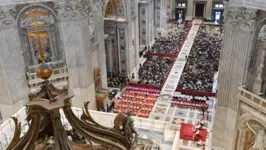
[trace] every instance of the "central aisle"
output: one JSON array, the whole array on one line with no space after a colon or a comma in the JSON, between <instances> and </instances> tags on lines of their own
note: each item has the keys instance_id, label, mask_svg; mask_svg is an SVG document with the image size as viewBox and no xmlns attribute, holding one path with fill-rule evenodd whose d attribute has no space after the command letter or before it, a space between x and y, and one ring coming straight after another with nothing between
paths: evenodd
<instances>
[{"instance_id":1,"label":"central aisle","mask_svg":"<svg viewBox=\"0 0 266 150\"><path fill-rule=\"evenodd\" d=\"M176 59L176 60L165 82L161 91L161 95L170 95L172 98L174 95L175 91L177 87L182 73L186 63L186 56L187 58L189 54L194 42L194 40L196 36L201 23L202 23L201 20L193 20L191 29L190 30L188 36L187 34L187 38L184 43L179 54Z\"/></svg>"}]
</instances>

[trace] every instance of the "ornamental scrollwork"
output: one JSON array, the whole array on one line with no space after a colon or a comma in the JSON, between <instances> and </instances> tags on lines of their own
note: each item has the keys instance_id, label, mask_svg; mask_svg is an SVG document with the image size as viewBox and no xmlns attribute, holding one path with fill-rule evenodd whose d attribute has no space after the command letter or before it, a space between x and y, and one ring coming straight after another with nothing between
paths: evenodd
<instances>
[{"instance_id":1,"label":"ornamental scrollwork","mask_svg":"<svg viewBox=\"0 0 266 150\"><path fill-rule=\"evenodd\" d=\"M131 0L131 16L134 17L135 17L136 13L135 11L136 7L136 3L135 0Z\"/></svg>"},{"instance_id":2,"label":"ornamental scrollwork","mask_svg":"<svg viewBox=\"0 0 266 150\"><path fill-rule=\"evenodd\" d=\"M17 13L16 13L15 9L5 10L1 10L0 8L0 28L11 27L16 26L16 17Z\"/></svg>"},{"instance_id":3,"label":"ornamental scrollwork","mask_svg":"<svg viewBox=\"0 0 266 150\"><path fill-rule=\"evenodd\" d=\"M239 9L231 9L227 10L226 23L230 25L232 27L236 29L242 29L240 30L250 31L252 27L254 20L255 22L256 16L256 10L247 9L243 7Z\"/></svg>"},{"instance_id":4,"label":"ornamental scrollwork","mask_svg":"<svg viewBox=\"0 0 266 150\"><path fill-rule=\"evenodd\" d=\"M156 12L156 27L158 27L159 29L160 25L160 18L161 16L160 15L161 11L160 13L161 9L160 11L161 7L160 9L161 5L161 0L156 0L156 6L155 4L156 8L155 6Z\"/></svg>"},{"instance_id":5,"label":"ornamental scrollwork","mask_svg":"<svg viewBox=\"0 0 266 150\"><path fill-rule=\"evenodd\" d=\"M125 32L125 28L123 27L119 27L118 30L119 34L120 52L121 64L121 68L122 72L126 72L127 68L126 65L127 67L126 54L126 45Z\"/></svg>"},{"instance_id":6,"label":"ornamental scrollwork","mask_svg":"<svg viewBox=\"0 0 266 150\"><path fill-rule=\"evenodd\" d=\"M57 7L54 9L57 11L59 18L64 19L80 19L85 18L91 15L90 13L92 10L90 6L90 2L87 0L82 0L80 1L72 1L64 3L58 3Z\"/></svg>"},{"instance_id":7,"label":"ornamental scrollwork","mask_svg":"<svg viewBox=\"0 0 266 150\"><path fill-rule=\"evenodd\" d=\"M140 30L141 32L140 31L141 37L141 43L144 45L146 45L146 8L144 7L143 6L140 10L140 23L141 25Z\"/></svg>"}]
</instances>

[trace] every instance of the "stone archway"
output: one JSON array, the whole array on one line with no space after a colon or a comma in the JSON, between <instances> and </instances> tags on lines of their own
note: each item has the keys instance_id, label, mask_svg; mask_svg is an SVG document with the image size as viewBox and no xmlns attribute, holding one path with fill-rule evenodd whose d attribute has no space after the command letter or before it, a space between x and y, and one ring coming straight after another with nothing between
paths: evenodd
<instances>
[{"instance_id":1,"label":"stone archway","mask_svg":"<svg viewBox=\"0 0 266 150\"><path fill-rule=\"evenodd\" d=\"M127 25L126 21L128 20L126 16L128 16L126 14L127 10L125 6L125 2L121 0L110 0L105 4L104 11L104 26L105 44L106 64L107 72L111 73L120 74L122 73L125 74L128 72L127 61L127 53L128 47L127 34L128 36L127 29Z\"/></svg>"}]
</instances>

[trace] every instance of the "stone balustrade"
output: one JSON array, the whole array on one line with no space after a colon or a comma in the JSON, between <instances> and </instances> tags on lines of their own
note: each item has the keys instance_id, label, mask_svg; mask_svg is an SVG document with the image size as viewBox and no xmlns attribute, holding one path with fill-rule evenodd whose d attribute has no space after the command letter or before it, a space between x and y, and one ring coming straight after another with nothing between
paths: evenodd
<instances>
[{"instance_id":1,"label":"stone balustrade","mask_svg":"<svg viewBox=\"0 0 266 150\"><path fill-rule=\"evenodd\" d=\"M263 112L266 113L266 99L247 90L246 87L247 86L242 86L238 88L238 92L237 96L240 100L245 102L258 109L258 110Z\"/></svg>"},{"instance_id":2,"label":"stone balustrade","mask_svg":"<svg viewBox=\"0 0 266 150\"><path fill-rule=\"evenodd\" d=\"M59 68L55 68L54 67L53 72L52 76L49 79L49 80L55 87L60 88L68 87L69 81L69 76L68 71L66 66L64 66ZM28 87L29 87L31 92L34 92L40 89L41 85L44 80L38 77L36 73L37 72L27 72L26 75L27 75L28 83Z\"/></svg>"}]
</instances>

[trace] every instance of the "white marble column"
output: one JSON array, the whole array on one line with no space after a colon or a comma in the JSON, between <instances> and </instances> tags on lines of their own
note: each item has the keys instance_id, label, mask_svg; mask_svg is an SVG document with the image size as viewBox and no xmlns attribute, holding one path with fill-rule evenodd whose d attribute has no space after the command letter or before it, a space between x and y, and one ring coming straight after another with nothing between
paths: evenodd
<instances>
[{"instance_id":1,"label":"white marble column","mask_svg":"<svg viewBox=\"0 0 266 150\"><path fill-rule=\"evenodd\" d=\"M186 13L187 11L186 16L186 20L192 20L193 16L194 2L195 1L189 0L188 0L187 5L187 9Z\"/></svg>"},{"instance_id":2,"label":"white marble column","mask_svg":"<svg viewBox=\"0 0 266 150\"><path fill-rule=\"evenodd\" d=\"M172 1L171 6L172 12L171 16L172 14L172 18L170 19L176 19L176 7L177 3L176 0L170 0Z\"/></svg>"},{"instance_id":3,"label":"white marble column","mask_svg":"<svg viewBox=\"0 0 266 150\"><path fill-rule=\"evenodd\" d=\"M98 59L97 57L98 63L98 65L101 70L102 76L101 75L102 83L102 87L104 88L108 88L107 83L107 77L106 60L105 48L104 39L104 17L105 13L104 11L104 7L106 3L106 1L101 1L95 0L97 1L92 1L93 3L92 5L93 9L94 21L95 29L97 33L98 44L97 49L97 53Z\"/></svg>"},{"instance_id":4,"label":"white marble column","mask_svg":"<svg viewBox=\"0 0 266 150\"><path fill-rule=\"evenodd\" d=\"M244 8L239 8L233 7L229 5L225 23L224 28L223 46L221 51L220 58L219 74L218 85L218 98L216 106L216 111L214 124L213 145L218 147L222 147L229 150L233 148L234 135L236 119L237 112L238 100L236 97L237 91L239 86L246 84L246 74L249 62L250 45L252 40L255 27L256 10Z\"/></svg>"},{"instance_id":5,"label":"white marble column","mask_svg":"<svg viewBox=\"0 0 266 150\"><path fill-rule=\"evenodd\" d=\"M166 23L166 4L165 0L155 0L155 25L158 31L161 32L164 30Z\"/></svg>"},{"instance_id":6,"label":"white marble column","mask_svg":"<svg viewBox=\"0 0 266 150\"><path fill-rule=\"evenodd\" d=\"M213 0L207 0L206 9L206 16L205 17L209 20L213 19L212 18L213 2Z\"/></svg>"},{"instance_id":7,"label":"white marble column","mask_svg":"<svg viewBox=\"0 0 266 150\"><path fill-rule=\"evenodd\" d=\"M29 90L27 83L25 65L25 61L23 55L23 50L21 45L20 38L18 30L14 16L5 8L1 8L1 13L2 15L0 23L0 53L1 51L0 60L0 85L1 83L0 90L0 109L2 116L3 120L6 120L17 111L26 103L28 102L28 98Z\"/></svg>"},{"instance_id":8,"label":"white marble column","mask_svg":"<svg viewBox=\"0 0 266 150\"><path fill-rule=\"evenodd\" d=\"M162 4L162 0L155 0L155 9L154 7L155 11L155 25L158 30L161 26L161 17L162 13L161 15L162 9L161 11L162 7L161 9Z\"/></svg>"},{"instance_id":9,"label":"white marble column","mask_svg":"<svg viewBox=\"0 0 266 150\"><path fill-rule=\"evenodd\" d=\"M108 64L107 67L107 71L112 72L113 72L114 68L113 70L113 57L112 53L113 54L112 50L113 48L112 44L112 40L111 38L113 37L108 36L105 40L105 44L106 54L108 58L107 61L108 59L107 64Z\"/></svg>"},{"instance_id":10,"label":"white marble column","mask_svg":"<svg viewBox=\"0 0 266 150\"><path fill-rule=\"evenodd\" d=\"M173 7L174 7L176 6L171 4L173 4L173 0L167 0L167 2L166 6L167 4L166 9L167 20L172 19L172 13Z\"/></svg>"},{"instance_id":11,"label":"white marble column","mask_svg":"<svg viewBox=\"0 0 266 150\"><path fill-rule=\"evenodd\" d=\"M139 38L140 32L140 28L139 24L140 25L139 19L138 19L140 14L139 13L139 6L138 1L133 0L131 0L135 2L135 7L134 5L135 9L134 8L135 12L135 16L134 20L136 21L134 22L135 28L135 33L132 34L135 34L135 39L133 43L134 44L135 60L134 66L137 66L135 65L139 64L139 54L140 46L139 42L140 42Z\"/></svg>"},{"instance_id":12,"label":"white marble column","mask_svg":"<svg viewBox=\"0 0 266 150\"><path fill-rule=\"evenodd\" d=\"M90 106L91 110L96 108L95 92L94 85L93 73L94 69L92 63L92 53L90 39L91 38L89 30L89 15L86 10L81 9L76 15L73 15L71 11L67 11L64 7L68 4L60 3L61 9L58 10L59 17L60 21L60 25L61 32L60 32L65 53L66 57L66 61L68 69L69 75L69 88L74 91L75 96L73 99L73 106L78 107L82 107L85 101L89 101L91 102ZM75 6L73 9L77 9ZM103 51L105 50L103 47Z\"/></svg>"},{"instance_id":13,"label":"white marble column","mask_svg":"<svg viewBox=\"0 0 266 150\"><path fill-rule=\"evenodd\" d=\"M25 65L23 55L23 51L21 46L20 39L18 31L18 29L15 25L15 22L11 22L13 23L9 26L4 27L0 25L0 53L1 51L0 60L0 64L1 68L0 75L1 84L0 91L1 89L0 102L2 104L13 105L18 102L24 100L28 100L29 89L27 85Z\"/></svg>"}]
</instances>

